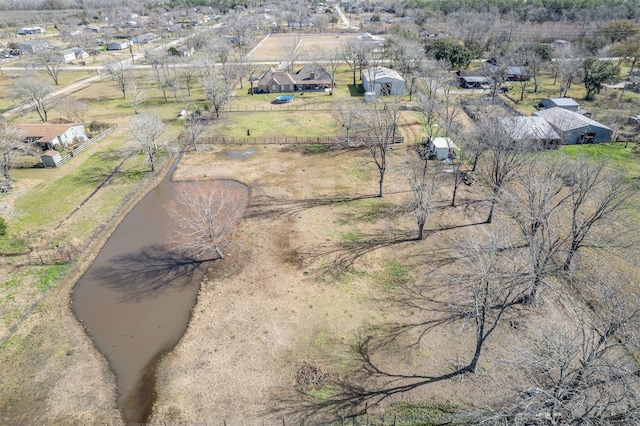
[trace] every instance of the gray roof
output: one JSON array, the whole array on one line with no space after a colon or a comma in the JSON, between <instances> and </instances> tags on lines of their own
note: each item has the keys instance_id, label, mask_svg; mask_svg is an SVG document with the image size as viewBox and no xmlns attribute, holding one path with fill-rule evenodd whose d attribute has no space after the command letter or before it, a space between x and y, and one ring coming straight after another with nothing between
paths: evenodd
<instances>
[{"instance_id":1,"label":"gray roof","mask_svg":"<svg viewBox=\"0 0 640 426\"><path fill-rule=\"evenodd\" d=\"M294 80L287 72L281 71L276 71L272 69L267 72L260 80L257 85L261 86L268 85L272 80L281 85L284 84L295 84Z\"/></svg>"},{"instance_id":2,"label":"gray roof","mask_svg":"<svg viewBox=\"0 0 640 426\"><path fill-rule=\"evenodd\" d=\"M498 119L507 133L515 139L521 140L542 141L560 140L560 137L548 121L541 117L533 116L515 116L511 117L504 117Z\"/></svg>"},{"instance_id":3,"label":"gray roof","mask_svg":"<svg viewBox=\"0 0 640 426\"><path fill-rule=\"evenodd\" d=\"M362 71L362 78L366 78L372 81L381 81L386 78L387 79L391 79L403 81L405 80L402 77L397 71L384 67L378 67L370 68Z\"/></svg>"},{"instance_id":4,"label":"gray roof","mask_svg":"<svg viewBox=\"0 0 640 426\"><path fill-rule=\"evenodd\" d=\"M331 76L323 67L318 64L313 63L305 66L292 76L296 83L301 84L315 84L320 83L322 84L331 83ZM311 76L312 72L315 78L311 79Z\"/></svg>"},{"instance_id":5,"label":"gray roof","mask_svg":"<svg viewBox=\"0 0 640 426\"><path fill-rule=\"evenodd\" d=\"M535 112L534 115L537 116L542 117L552 124L557 129L561 131L567 131L588 126L597 127L609 130L612 130L604 125L583 115L576 112L557 107L551 108Z\"/></svg>"},{"instance_id":6,"label":"gray roof","mask_svg":"<svg viewBox=\"0 0 640 426\"><path fill-rule=\"evenodd\" d=\"M578 104L574 99L566 97L562 97L558 98L545 98L548 99L556 105L559 106L578 106Z\"/></svg>"}]
</instances>

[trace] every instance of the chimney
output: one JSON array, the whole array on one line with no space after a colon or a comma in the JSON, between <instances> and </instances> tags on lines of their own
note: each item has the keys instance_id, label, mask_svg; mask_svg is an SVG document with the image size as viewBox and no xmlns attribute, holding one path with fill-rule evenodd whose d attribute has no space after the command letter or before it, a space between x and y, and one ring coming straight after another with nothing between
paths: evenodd
<instances>
[{"instance_id":1,"label":"chimney","mask_svg":"<svg viewBox=\"0 0 640 426\"><path fill-rule=\"evenodd\" d=\"M315 72L311 71L313 72L310 72L309 79L311 80L315 80Z\"/></svg>"}]
</instances>

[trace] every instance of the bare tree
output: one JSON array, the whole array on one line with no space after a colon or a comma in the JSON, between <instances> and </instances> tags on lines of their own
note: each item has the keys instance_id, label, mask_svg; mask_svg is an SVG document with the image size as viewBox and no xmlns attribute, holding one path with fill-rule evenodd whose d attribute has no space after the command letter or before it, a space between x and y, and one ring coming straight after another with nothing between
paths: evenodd
<instances>
[{"instance_id":1,"label":"bare tree","mask_svg":"<svg viewBox=\"0 0 640 426\"><path fill-rule=\"evenodd\" d=\"M57 110L59 110L68 120L79 123L84 123L85 115L89 107L87 103L69 96L63 96L58 98L56 105Z\"/></svg>"},{"instance_id":2,"label":"bare tree","mask_svg":"<svg viewBox=\"0 0 640 426\"><path fill-rule=\"evenodd\" d=\"M35 65L44 69L45 73L50 76L53 80L55 85L59 85L59 75L62 69L64 62L59 60L56 56L56 52L51 50L46 50L36 54L35 59Z\"/></svg>"},{"instance_id":3,"label":"bare tree","mask_svg":"<svg viewBox=\"0 0 640 426\"><path fill-rule=\"evenodd\" d=\"M362 44L357 40L349 39L346 46L342 51L342 55L341 56L343 60L349 67L352 72L353 78L353 85L357 84L356 83L356 71L359 61L359 57L361 56Z\"/></svg>"},{"instance_id":4,"label":"bare tree","mask_svg":"<svg viewBox=\"0 0 640 426\"><path fill-rule=\"evenodd\" d=\"M197 72L197 67L194 66L192 57L183 57L181 60L180 76L181 75L185 85L187 92L187 96L191 97L193 84L196 80Z\"/></svg>"},{"instance_id":5,"label":"bare tree","mask_svg":"<svg viewBox=\"0 0 640 426\"><path fill-rule=\"evenodd\" d=\"M563 158L530 157L516 178L514 187L503 191L502 199L518 226L525 240L525 250L530 270L531 291L524 301L531 302L535 300L540 285L544 283L549 271L554 266L553 259L563 249L568 237L566 230L565 212L564 208L569 196L565 182L561 177L567 164L567 159Z\"/></svg>"},{"instance_id":6,"label":"bare tree","mask_svg":"<svg viewBox=\"0 0 640 426\"><path fill-rule=\"evenodd\" d=\"M499 120L489 119L477 123L475 137L483 154L482 169L492 189L491 206L486 222L491 224L493 217L495 205L499 198L504 187L516 177L520 169L526 164L527 158L524 154L534 149L533 145L519 137L521 130L516 128L506 129Z\"/></svg>"},{"instance_id":7,"label":"bare tree","mask_svg":"<svg viewBox=\"0 0 640 426\"><path fill-rule=\"evenodd\" d=\"M194 145L194 150L198 150L197 140L199 136L203 133L206 127L206 123L203 121L202 114L200 110L194 102L186 102L184 108L187 113L185 120L185 125L187 129L188 134L190 143Z\"/></svg>"},{"instance_id":8,"label":"bare tree","mask_svg":"<svg viewBox=\"0 0 640 426\"><path fill-rule=\"evenodd\" d=\"M360 133L360 137L379 173L379 197L384 197L383 185L387 166L387 155L391 146L395 141L400 112L400 99L395 97L388 101L386 100L365 110L361 117L362 124Z\"/></svg>"},{"instance_id":9,"label":"bare tree","mask_svg":"<svg viewBox=\"0 0 640 426\"><path fill-rule=\"evenodd\" d=\"M465 370L471 373L475 373L486 342L502 321L512 306L526 294L528 288L523 280L525 267L521 258L515 253L505 252L504 248L513 246L511 240L497 229L491 229L488 235L477 235L466 238L460 250L461 273L450 279L457 285L452 289L455 294L451 308L459 317L464 318L473 326L475 337L475 345L473 356Z\"/></svg>"},{"instance_id":10,"label":"bare tree","mask_svg":"<svg viewBox=\"0 0 640 426\"><path fill-rule=\"evenodd\" d=\"M439 188L444 175L438 166L427 171L427 162L422 159L416 150L408 150L404 161L400 168L400 172L405 178L411 190L411 199L408 205L408 209L411 215L415 218L418 228L418 240L424 240L424 227L427 220L432 214L434 210L434 198Z\"/></svg>"},{"instance_id":11,"label":"bare tree","mask_svg":"<svg viewBox=\"0 0 640 426\"><path fill-rule=\"evenodd\" d=\"M142 104L146 99L145 93L138 85L135 80L132 79L130 83L129 90L131 102L131 106L133 107L135 115L140 113L140 108Z\"/></svg>"},{"instance_id":12,"label":"bare tree","mask_svg":"<svg viewBox=\"0 0 640 426\"><path fill-rule=\"evenodd\" d=\"M152 172L155 172L155 160L158 154L165 146L168 142L163 137L166 127L160 116L154 113L145 112L134 117L131 121L127 133L136 143L135 150L144 155L146 164L150 166Z\"/></svg>"},{"instance_id":13,"label":"bare tree","mask_svg":"<svg viewBox=\"0 0 640 426\"><path fill-rule=\"evenodd\" d=\"M42 122L46 122L48 118L48 112L54 107L54 100L51 95L54 91L54 86L36 77L24 77L19 79L14 83L13 88L16 98L26 103L34 109L38 114Z\"/></svg>"},{"instance_id":14,"label":"bare tree","mask_svg":"<svg viewBox=\"0 0 640 426\"><path fill-rule=\"evenodd\" d=\"M13 159L16 154L21 153L33 153L33 148L32 144L23 142L22 134L18 128L1 118L0 123L0 172L5 180L6 182L11 182L10 171L13 166Z\"/></svg>"},{"instance_id":15,"label":"bare tree","mask_svg":"<svg viewBox=\"0 0 640 426\"><path fill-rule=\"evenodd\" d=\"M283 39L280 46L282 51L283 59L287 65L287 70L293 71L296 62L300 53L298 50L301 41L300 37L296 35L292 37L287 37Z\"/></svg>"},{"instance_id":16,"label":"bare tree","mask_svg":"<svg viewBox=\"0 0 640 426\"><path fill-rule=\"evenodd\" d=\"M345 144L349 145L351 141L352 132L357 132L361 125L362 115L365 114L365 108L362 103L346 102L337 104L336 109L336 119L337 125L343 129L345 133Z\"/></svg>"},{"instance_id":17,"label":"bare tree","mask_svg":"<svg viewBox=\"0 0 640 426\"><path fill-rule=\"evenodd\" d=\"M120 61L107 65L107 71L112 79L118 86L123 94L123 98L126 98L127 89L133 76L133 70L132 66L127 62L123 61Z\"/></svg>"},{"instance_id":18,"label":"bare tree","mask_svg":"<svg viewBox=\"0 0 640 426\"><path fill-rule=\"evenodd\" d=\"M232 93L229 87L224 82L216 78L211 79L206 79L202 81L203 85L205 97L209 101L210 107L216 112L216 118L220 118L220 110L230 102Z\"/></svg>"},{"instance_id":19,"label":"bare tree","mask_svg":"<svg viewBox=\"0 0 640 426\"><path fill-rule=\"evenodd\" d=\"M637 193L637 189L628 183L622 172L608 170L604 163L591 161L586 159L581 159L570 164L563 175L566 183L570 189L570 236L566 259L563 268L568 271L576 253L583 247L611 247L614 241L618 240L627 229L619 229L620 222L612 221L616 213L622 210L630 197Z\"/></svg>"},{"instance_id":20,"label":"bare tree","mask_svg":"<svg viewBox=\"0 0 640 426\"><path fill-rule=\"evenodd\" d=\"M519 396L506 403L506 407L499 416L510 418L520 424L543 425L560 424L609 425L637 424L640 419L640 383L637 364L634 355L638 348L637 330L640 319L637 296L623 287L617 277L603 277L596 273L591 282L582 281L578 286L587 300L569 302L573 317L552 322L546 322L536 330L533 345L521 346L511 357L511 361L527 378L527 382L521 385Z\"/></svg>"},{"instance_id":21,"label":"bare tree","mask_svg":"<svg viewBox=\"0 0 640 426\"><path fill-rule=\"evenodd\" d=\"M557 49L553 63L555 67L556 75L556 80L559 80L560 84L560 96L566 96L566 95L572 84L577 78L579 76L582 69L582 64L586 55L575 47L569 47L561 49Z\"/></svg>"},{"instance_id":22,"label":"bare tree","mask_svg":"<svg viewBox=\"0 0 640 426\"><path fill-rule=\"evenodd\" d=\"M196 258L202 258L215 253L219 259L224 257L223 251L230 241L233 230L241 218L246 206L246 201L236 199L221 187L210 185L206 182L184 183L175 202L169 206L168 210L172 225L171 231L174 244L187 254Z\"/></svg>"}]
</instances>

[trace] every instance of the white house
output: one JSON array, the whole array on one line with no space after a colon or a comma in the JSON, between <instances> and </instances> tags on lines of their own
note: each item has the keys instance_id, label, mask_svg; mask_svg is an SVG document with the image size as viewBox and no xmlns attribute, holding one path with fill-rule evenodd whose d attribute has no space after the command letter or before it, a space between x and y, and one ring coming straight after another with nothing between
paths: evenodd
<instances>
[{"instance_id":1,"label":"white house","mask_svg":"<svg viewBox=\"0 0 640 426\"><path fill-rule=\"evenodd\" d=\"M429 148L434 155L435 155L437 159L442 160L453 157L459 152L459 148L453 143L450 138L441 137L437 137L430 140L429 144Z\"/></svg>"},{"instance_id":2,"label":"white house","mask_svg":"<svg viewBox=\"0 0 640 426\"><path fill-rule=\"evenodd\" d=\"M66 49L59 51L54 54L54 60L61 62L70 62L77 59L83 59L89 56L87 52L79 48L69 48L71 49Z\"/></svg>"},{"instance_id":3,"label":"white house","mask_svg":"<svg viewBox=\"0 0 640 426\"><path fill-rule=\"evenodd\" d=\"M146 33L136 36L132 37L131 41L135 44L147 44L160 39L162 38L158 35L154 33Z\"/></svg>"},{"instance_id":4,"label":"white house","mask_svg":"<svg viewBox=\"0 0 640 426\"><path fill-rule=\"evenodd\" d=\"M85 129L83 124L65 123L61 122L65 120L62 120L58 123L47 122L39 124L19 124L15 125L21 130L24 142L33 143L45 150L49 150L54 149L58 145L64 147L76 141L86 141L87 137Z\"/></svg>"},{"instance_id":5,"label":"white house","mask_svg":"<svg viewBox=\"0 0 640 426\"><path fill-rule=\"evenodd\" d=\"M130 41L128 40L121 40L117 41L111 42L106 45L106 50L121 50L128 49L130 46Z\"/></svg>"},{"instance_id":6,"label":"white house","mask_svg":"<svg viewBox=\"0 0 640 426\"><path fill-rule=\"evenodd\" d=\"M384 67L373 67L362 71L361 78L365 92L375 93L377 95L404 95L405 82L401 75L397 71Z\"/></svg>"},{"instance_id":7,"label":"white house","mask_svg":"<svg viewBox=\"0 0 640 426\"><path fill-rule=\"evenodd\" d=\"M17 34L18 35L39 34L45 33L45 29L41 27L37 26L33 26L35 27L23 27L18 29Z\"/></svg>"}]
</instances>

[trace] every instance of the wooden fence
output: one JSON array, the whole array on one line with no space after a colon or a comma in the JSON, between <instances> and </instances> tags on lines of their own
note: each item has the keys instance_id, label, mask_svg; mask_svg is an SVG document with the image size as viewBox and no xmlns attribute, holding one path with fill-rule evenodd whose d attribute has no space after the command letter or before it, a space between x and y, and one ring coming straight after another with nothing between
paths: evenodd
<instances>
[{"instance_id":1,"label":"wooden fence","mask_svg":"<svg viewBox=\"0 0 640 426\"><path fill-rule=\"evenodd\" d=\"M85 142L76 148L70 153L64 156L56 165L56 168L66 163L73 157L78 154L91 145L96 142L100 139L116 130L118 126L115 125L103 131L94 137Z\"/></svg>"}]
</instances>

